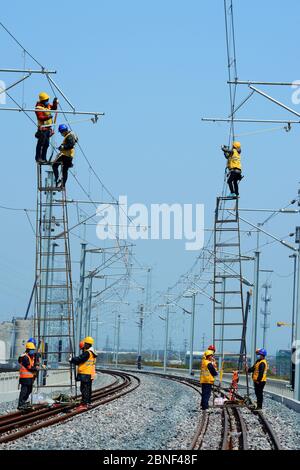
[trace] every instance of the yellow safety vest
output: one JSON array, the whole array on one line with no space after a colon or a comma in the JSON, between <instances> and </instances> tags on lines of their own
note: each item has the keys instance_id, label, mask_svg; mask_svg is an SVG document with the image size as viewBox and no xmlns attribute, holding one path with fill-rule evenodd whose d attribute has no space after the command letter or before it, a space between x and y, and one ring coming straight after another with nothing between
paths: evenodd
<instances>
[{"instance_id":1,"label":"yellow safety vest","mask_svg":"<svg viewBox=\"0 0 300 470\"><path fill-rule=\"evenodd\" d=\"M75 149L74 147L70 149L64 149L61 151L63 155L68 156L73 158L75 154ZM67 138L71 133L70 131L64 138L62 145L64 145Z\"/></svg>"},{"instance_id":2,"label":"yellow safety vest","mask_svg":"<svg viewBox=\"0 0 300 470\"><path fill-rule=\"evenodd\" d=\"M213 384L215 380L208 368L208 364L212 362L206 359L202 359L201 365L200 378L200 383L203 384L201 383Z\"/></svg>"},{"instance_id":3,"label":"yellow safety vest","mask_svg":"<svg viewBox=\"0 0 300 470\"><path fill-rule=\"evenodd\" d=\"M96 358L92 352L91 351L87 351L89 352L89 359L85 362L81 364L79 364L78 368L78 372L79 374L94 375L95 371Z\"/></svg>"},{"instance_id":4,"label":"yellow safety vest","mask_svg":"<svg viewBox=\"0 0 300 470\"><path fill-rule=\"evenodd\" d=\"M267 376L268 365L266 360L264 358L263 360L257 361L254 366L254 371L252 375L253 381L256 382L259 374L259 366L262 362L263 363L265 364L265 368L263 376L261 381L264 382L266 382Z\"/></svg>"},{"instance_id":5,"label":"yellow safety vest","mask_svg":"<svg viewBox=\"0 0 300 470\"><path fill-rule=\"evenodd\" d=\"M51 114L50 110L52 109L50 108L48 108L40 104L36 106L36 110L38 110L43 111L46 115L50 115ZM45 125L49 125L53 123L52 118L51 116L49 119L45 121L40 121L38 118L38 126L39 128L45 126ZM49 126L48 129L49 130L50 130Z\"/></svg>"},{"instance_id":6,"label":"yellow safety vest","mask_svg":"<svg viewBox=\"0 0 300 470\"><path fill-rule=\"evenodd\" d=\"M241 162L241 158L240 154L236 149L232 149L232 154L228 158L227 164L227 168L230 170L235 169L242 169Z\"/></svg>"}]
</instances>

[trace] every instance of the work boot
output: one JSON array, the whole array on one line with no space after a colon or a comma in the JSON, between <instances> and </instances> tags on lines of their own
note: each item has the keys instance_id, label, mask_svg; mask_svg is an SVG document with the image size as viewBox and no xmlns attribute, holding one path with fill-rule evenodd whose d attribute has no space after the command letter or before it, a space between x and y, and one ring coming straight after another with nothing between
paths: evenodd
<instances>
[{"instance_id":1,"label":"work boot","mask_svg":"<svg viewBox=\"0 0 300 470\"><path fill-rule=\"evenodd\" d=\"M79 411L87 410L88 409L88 405L83 403L82 403L75 408Z\"/></svg>"}]
</instances>

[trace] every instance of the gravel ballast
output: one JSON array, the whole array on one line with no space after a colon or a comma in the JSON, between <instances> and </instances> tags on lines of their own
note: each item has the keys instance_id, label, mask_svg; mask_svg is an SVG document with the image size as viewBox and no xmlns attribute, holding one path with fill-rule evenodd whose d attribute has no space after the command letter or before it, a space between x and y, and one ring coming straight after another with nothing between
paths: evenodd
<instances>
[{"instance_id":1,"label":"gravel ballast","mask_svg":"<svg viewBox=\"0 0 300 470\"><path fill-rule=\"evenodd\" d=\"M0 449L36 449L40 450L69 449L105 449L109 450L122 449L188 449L190 445L198 423L200 402L200 395L191 388L172 381L155 377L140 375L141 385L134 391L112 402L86 412L62 424L42 429L27 437L22 438L17 441L0 445Z\"/></svg>"},{"instance_id":2,"label":"gravel ballast","mask_svg":"<svg viewBox=\"0 0 300 470\"><path fill-rule=\"evenodd\" d=\"M0 445L0 449L65 450L63 449L86 450L137 450L141 449L154 450L182 450L189 449L197 426L202 414L200 407L200 395L194 390L177 382L150 375L136 374L141 379L141 385L137 389L123 397L77 416L62 424L42 429L31 435L10 443ZM275 431L283 448L290 450L300 450L300 415L277 402L265 396L263 412ZM249 449L254 450L260 449L269 450L271 446L269 439L263 430L257 416L252 413L246 408L240 408L249 433L248 438ZM210 409L208 430L203 441L202 449L216 450L220 448L222 429L221 408ZM109 374L101 373L97 380L97 386L103 387L115 380ZM15 409L15 404L0 404L0 414Z\"/></svg>"}]
</instances>

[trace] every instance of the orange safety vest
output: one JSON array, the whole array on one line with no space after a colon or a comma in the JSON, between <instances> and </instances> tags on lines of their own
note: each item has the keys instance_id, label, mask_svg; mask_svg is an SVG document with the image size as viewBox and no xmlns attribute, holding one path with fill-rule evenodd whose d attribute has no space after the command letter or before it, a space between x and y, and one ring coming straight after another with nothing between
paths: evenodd
<instances>
[{"instance_id":1,"label":"orange safety vest","mask_svg":"<svg viewBox=\"0 0 300 470\"><path fill-rule=\"evenodd\" d=\"M51 130L51 127L43 127L43 125L49 125L53 123L51 115L51 111L52 107L49 103L47 106L45 106L41 103L39 101L36 105L35 109L37 110L36 113L37 117L38 127L40 130ZM38 112L42 112L46 115L49 115L49 119L42 121L40 120L38 116Z\"/></svg>"},{"instance_id":2,"label":"orange safety vest","mask_svg":"<svg viewBox=\"0 0 300 470\"><path fill-rule=\"evenodd\" d=\"M22 363L20 365L20 379L23 378L34 378L34 374L30 369L34 366L35 358L33 357L31 358L26 352L25 354L20 357L22 357L27 356L29 360L29 366L28 368L24 367Z\"/></svg>"},{"instance_id":3,"label":"orange safety vest","mask_svg":"<svg viewBox=\"0 0 300 470\"><path fill-rule=\"evenodd\" d=\"M95 373L96 358L92 352L88 350L89 354L89 359L85 362L81 364L79 364L78 369L78 373L80 374L84 374L93 376Z\"/></svg>"}]
</instances>

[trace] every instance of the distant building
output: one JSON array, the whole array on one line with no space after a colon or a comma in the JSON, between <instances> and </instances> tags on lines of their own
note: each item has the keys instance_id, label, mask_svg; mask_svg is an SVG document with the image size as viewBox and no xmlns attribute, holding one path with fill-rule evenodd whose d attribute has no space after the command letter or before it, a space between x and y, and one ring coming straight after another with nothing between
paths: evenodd
<instances>
[{"instance_id":1,"label":"distant building","mask_svg":"<svg viewBox=\"0 0 300 470\"><path fill-rule=\"evenodd\" d=\"M276 375L281 376L290 376L291 366L291 350L278 350L276 354Z\"/></svg>"},{"instance_id":2,"label":"distant building","mask_svg":"<svg viewBox=\"0 0 300 470\"><path fill-rule=\"evenodd\" d=\"M17 359L18 356L24 352L25 344L29 337L32 336L32 328L33 324L32 320L25 320L18 318L13 318L11 322L7 321L0 323L0 363L5 364L11 359Z\"/></svg>"}]
</instances>

